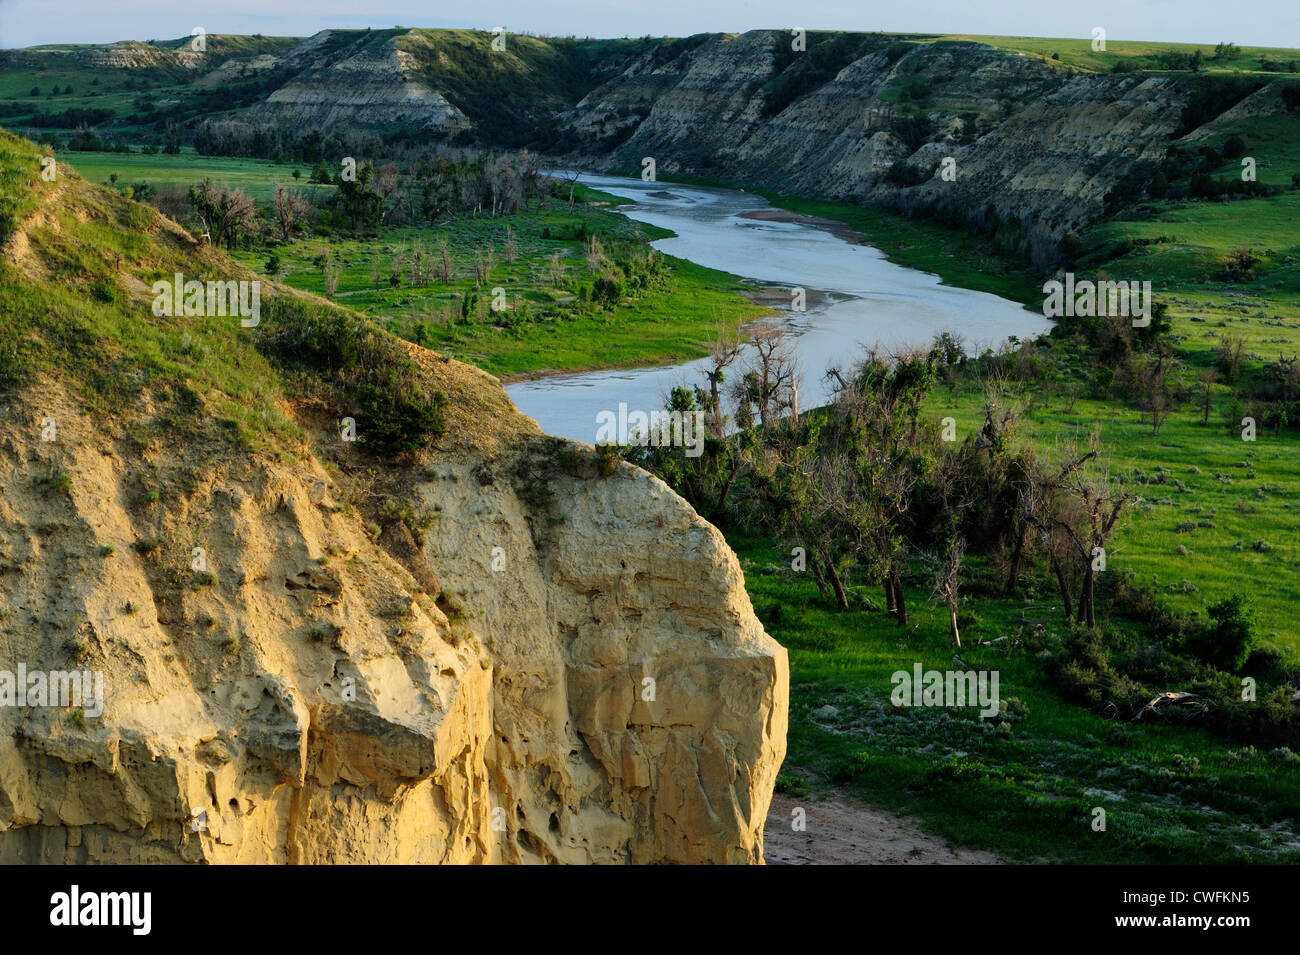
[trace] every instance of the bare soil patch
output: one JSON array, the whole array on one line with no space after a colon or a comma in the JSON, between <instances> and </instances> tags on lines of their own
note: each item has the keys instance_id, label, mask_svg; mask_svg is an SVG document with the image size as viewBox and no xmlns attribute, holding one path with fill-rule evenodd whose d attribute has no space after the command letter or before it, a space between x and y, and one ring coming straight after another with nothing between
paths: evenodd
<instances>
[{"instance_id":1,"label":"bare soil patch","mask_svg":"<svg viewBox=\"0 0 1300 955\"><path fill-rule=\"evenodd\" d=\"M923 832L911 821L889 812L868 807L842 792L833 791L822 797L774 794L765 829L764 854L766 863L772 865L799 865L822 864L843 865L1000 864L1001 860L990 852L952 847L940 838ZM793 810L800 807L806 812L806 831L792 831Z\"/></svg>"}]
</instances>

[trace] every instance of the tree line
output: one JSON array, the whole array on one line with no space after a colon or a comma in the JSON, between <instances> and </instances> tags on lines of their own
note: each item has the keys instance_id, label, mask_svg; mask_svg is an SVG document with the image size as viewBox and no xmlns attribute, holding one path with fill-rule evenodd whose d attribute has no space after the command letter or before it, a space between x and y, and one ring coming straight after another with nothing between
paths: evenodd
<instances>
[{"instance_id":1,"label":"tree line","mask_svg":"<svg viewBox=\"0 0 1300 955\"><path fill-rule=\"evenodd\" d=\"M966 556L978 555L995 571L1002 594L1020 594L1026 569L1040 566L1054 581L1063 618L1089 628L1097 625L1097 580L1108 539L1137 498L1111 477L1095 430L1071 435L1044 451L1020 435L1027 405L1009 380L994 368L983 373L982 423L965 435L957 435L955 420L938 420L927 409L927 401L941 381L966 359L953 335L939 337L931 348L887 354L872 349L854 366L827 370L832 400L822 409L798 410L799 379L789 339L782 330L760 331L748 349L720 335L701 384L672 390L669 410L704 412L709 434L703 455L689 459L673 448L629 447L624 456L660 475L708 519L723 526L739 524L768 530L807 567L821 595L843 610L857 597L907 627L912 596L919 589L947 606L952 641L961 646L961 584Z\"/></svg>"}]
</instances>

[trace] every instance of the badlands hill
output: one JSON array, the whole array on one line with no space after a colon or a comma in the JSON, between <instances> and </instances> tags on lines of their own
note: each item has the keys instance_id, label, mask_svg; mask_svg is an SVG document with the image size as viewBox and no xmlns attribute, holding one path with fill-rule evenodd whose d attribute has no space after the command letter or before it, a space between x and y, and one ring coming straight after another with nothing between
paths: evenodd
<instances>
[{"instance_id":1,"label":"badlands hill","mask_svg":"<svg viewBox=\"0 0 1300 955\"><path fill-rule=\"evenodd\" d=\"M1296 51L1247 50L1216 59L1214 50L1121 43L1094 53L1087 42L810 32L796 51L789 30L617 40L507 36L499 39L480 31L397 29L375 31L325 31L305 40L213 36L200 54L184 39L166 43L35 49L0 53L0 74L26 77L35 70L114 68L108 87L129 76L134 89L166 89L163 109L135 120L217 131L205 141L218 144L233 131L285 131L306 136L350 129L369 130L393 145L442 141L534 148L573 162L640 173L644 157L655 158L659 175L707 176L797 194L868 202L908 210L926 208L970 229L1023 232L1025 249L1042 265L1050 265L1058 241L1138 199L1172 149L1194 146L1237 121L1286 113L1300 104L1287 71L1296 67ZM31 104L20 99L6 108L19 129Z\"/></svg>"},{"instance_id":2,"label":"badlands hill","mask_svg":"<svg viewBox=\"0 0 1300 955\"><path fill-rule=\"evenodd\" d=\"M102 672L104 705L0 707L0 860L7 862L761 862L763 822L785 746L788 680L785 654L754 617L736 560L719 533L657 479L581 445L546 437L511 405L493 377L394 339L334 305L264 282L255 326L228 315L157 316L151 286L159 279L256 280L157 212L83 180L67 166L46 182L35 146L0 131L0 642L3 670ZM341 440L340 419L354 418L358 442Z\"/></svg>"}]
</instances>

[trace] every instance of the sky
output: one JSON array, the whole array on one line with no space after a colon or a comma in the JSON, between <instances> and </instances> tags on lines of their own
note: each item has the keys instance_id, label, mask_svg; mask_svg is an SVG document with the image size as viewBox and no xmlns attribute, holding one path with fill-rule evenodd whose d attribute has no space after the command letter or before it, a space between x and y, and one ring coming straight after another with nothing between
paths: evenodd
<instances>
[{"instance_id":1,"label":"sky","mask_svg":"<svg viewBox=\"0 0 1300 955\"><path fill-rule=\"evenodd\" d=\"M1099 25L1111 40L1152 40L1212 44L1222 40L1248 45L1300 48L1300 0L1093 0L908 0L904 2L864 2L852 0L497 0L481 0L472 4L434 3L425 0L187 0L0 0L0 49L51 43L98 43L125 40L169 39L189 35L196 26L210 33L307 36L325 28L456 27L550 34L607 37L654 35L682 36L700 32L740 32L750 29L788 28L1089 38Z\"/></svg>"}]
</instances>

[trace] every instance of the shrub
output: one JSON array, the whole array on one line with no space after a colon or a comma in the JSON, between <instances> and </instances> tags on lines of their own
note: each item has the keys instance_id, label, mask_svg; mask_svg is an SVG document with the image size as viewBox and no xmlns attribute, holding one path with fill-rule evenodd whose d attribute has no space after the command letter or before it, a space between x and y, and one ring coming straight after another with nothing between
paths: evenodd
<instances>
[{"instance_id":1,"label":"shrub","mask_svg":"<svg viewBox=\"0 0 1300 955\"><path fill-rule=\"evenodd\" d=\"M1212 623L1203 631L1187 641L1187 649L1197 657L1220 669L1236 672L1240 670L1254 649L1258 638L1255 632L1254 615L1245 605L1245 598L1239 594L1234 595L1210 607L1207 611Z\"/></svg>"},{"instance_id":2,"label":"shrub","mask_svg":"<svg viewBox=\"0 0 1300 955\"><path fill-rule=\"evenodd\" d=\"M162 542L161 538L152 537L138 539L133 545L136 551L143 556L147 556L153 554L161 548Z\"/></svg>"},{"instance_id":3,"label":"shrub","mask_svg":"<svg viewBox=\"0 0 1300 955\"><path fill-rule=\"evenodd\" d=\"M620 459L617 445L609 444L596 445L596 465L597 471L602 477L607 477L613 474Z\"/></svg>"},{"instance_id":4,"label":"shrub","mask_svg":"<svg viewBox=\"0 0 1300 955\"><path fill-rule=\"evenodd\" d=\"M65 472L57 471L52 473L45 481L47 493L52 493L64 495L70 495L72 483L70 476Z\"/></svg>"},{"instance_id":5,"label":"shrub","mask_svg":"<svg viewBox=\"0 0 1300 955\"><path fill-rule=\"evenodd\" d=\"M273 316L268 326L275 330L260 340L258 345L282 365L327 375L343 402L355 410L358 436L369 452L384 458L419 450L446 433L445 418L447 399L442 392L432 389L415 360L408 355L402 341L345 312L277 299L272 304Z\"/></svg>"}]
</instances>

